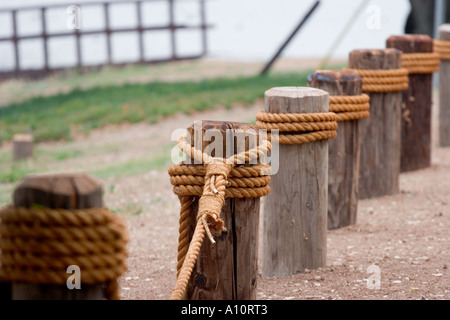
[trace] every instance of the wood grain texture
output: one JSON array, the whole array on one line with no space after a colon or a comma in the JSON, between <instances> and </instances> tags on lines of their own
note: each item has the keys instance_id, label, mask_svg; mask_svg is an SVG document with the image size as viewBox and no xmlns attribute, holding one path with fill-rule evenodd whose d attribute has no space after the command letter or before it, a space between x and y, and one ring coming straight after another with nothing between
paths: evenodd
<instances>
[{"instance_id":1,"label":"wood grain texture","mask_svg":"<svg viewBox=\"0 0 450 320\"><path fill-rule=\"evenodd\" d=\"M221 217L224 221L226 230L220 235L215 237L216 244L212 244L206 236L203 242L199 256L187 288L186 298L190 300L247 300L256 299L256 295L258 264L258 238L260 203L260 198L247 198L237 199L226 199L221 212ZM253 125L245 123L233 122L201 121L188 128L191 138L191 145L196 145L204 151L219 137L214 133L215 138L210 140L204 138L208 131L214 130L220 132L220 139L229 145L223 144L221 150L210 149L213 156L217 156L220 152L227 157L250 148L258 144L258 129ZM192 237L195 228L199 197L195 197L192 206L190 224L190 236Z\"/></svg>"},{"instance_id":2,"label":"wood grain texture","mask_svg":"<svg viewBox=\"0 0 450 320\"><path fill-rule=\"evenodd\" d=\"M358 197L359 164L360 152L359 128L359 120L351 120L338 122L337 137L329 140L328 145L329 156L328 169L328 229L336 229L355 224L357 219ZM308 86L317 88L328 92L330 96L350 96L362 94L362 78L354 72L349 70L317 70L308 77Z\"/></svg>"},{"instance_id":3,"label":"wood grain texture","mask_svg":"<svg viewBox=\"0 0 450 320\"><path fill-rule=\"evenodd\" d=\"M439 143L440 147L450 147L450 89L448 84L450 83L450 60L441 60L439 76ZM450 41L450 24L445 24L439 27L439 36L441 40Z\"/></svg>"},{"instance_id":4,"label":"wood grain texture","mask_svg":"<svg viewBox=\"0 0 450 320\"><path fill-rule=\"evenodd\" d=\"M328 140L324 140L298 145L279 145L279 170L271 179L271 193L265 198L263 221L263 260L262 273L263 277L282 276L303 272L305 268L312 269L325 266L326 262L326 248L328 188ZM305 113L328 112L329 106L328 93L320 89L299 87L283 87L271 89L265 92L265 111L276 113Z\"/></svg>"},{"instance_id":5,"label":"wood grain texture","mask_svg":"<svg viewBox=\"0 0 450 320\"><path fill-rule=\"evenodd\" d=\"M409 88L403 92L403 102L401 128L401 172L405 172L417 170L431 166L431 110L432 88L432 73L428 74L409 74ZM433 40L427 35L402 35L400 36L392 36L387 39L386 44L386 48L395 48L405 53L425 53L433 51Z\"/></svg>"},{"instance_id":6,"label":"wood grain texture","mask_svg":"<svg viewBox=\"0 0 450 320\"><path fill-rule=\"evenodd\" d=\"M29 207L35 204L57 209L77 209L102 207L103 203L102 198L102 187L99 181L88 175L80 173L68 174L63 173L59 174L51 174L31 175L23 179L16 188L13 195L13 205L16 207ZM17 282L12 282L12 300L101 300L105 299L105 295L104 284L87 285L82 283L82 276L83 270L81 270L81 289L68 289L66 285L52 285L42 284L38 285L29 283Z\"/></svg>"},{"instance_id":7,"label":"wood grain texture","mask_svg":"<svg viewBox=\"0 0 450 320\"><path fill-rule=\"evenodd\" d=\"M360 154L360 176L358 184L358 198L362 199L397 194L399 189L401 134L401 114L402 92L392 92L382 93L366 92L370 97L370 117L359 121L361 149ZM401 51L394 49L376 49L372 50L353 50L349 55L349 68L371 70L396 69L401 67Z\"/></svg>"}]
</instances>

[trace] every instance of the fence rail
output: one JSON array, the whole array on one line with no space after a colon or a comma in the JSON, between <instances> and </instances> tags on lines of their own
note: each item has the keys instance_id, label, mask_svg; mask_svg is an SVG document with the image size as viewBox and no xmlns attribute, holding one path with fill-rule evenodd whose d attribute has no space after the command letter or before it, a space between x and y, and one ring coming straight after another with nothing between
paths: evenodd
<instances>
[{"instance_id":1,"label":"fence rail","mask_svg":"<svg viewBox=\"0 0 450 320\"><path fill-rule=\"evenodd\" d=\"M0 81L15 77L36 78L44 76L52 72L72 68L100 68L107 65L117 65L155 63L201 58L207 53L207 29L213 27L206 23L205 0L182 0L184 1L199 2L199 9L200 23L196 25L176 24L174 11L177 0L128 0L109 2L92 2L79 4L80 8L91 6L103 6L104 27L95 30L69 29L63 32L48 33L46 14L49 9L66 8L72 4L53 4L42 6L0 9L0 14L10 14L12 18L12 35L0 38L0 43L11 42L13 46L14 65L12 70L0 71ZM75 36L76 62L74 66L52 68L49 64L49 54L48 39L53 38ZM111 34L123 32L136 32L138 36L138 59L134 61L118 63L112 60L113 51L111 41ZM103 33L106 37L106 62L94 65L83 65L81 38L86 35L94 35ZM170 31L170 54L167 58L151 59L145 57L144 39L143 34L147 31L160 31L165 30ZM19 51L19 41L30 39L43 39L43 67L38 69L22 68ZM153 26L143 26L142 4L149 2L168 2L168 24ZM180 55L177 49L176 30L198 30L201 34L201 50L198 54L190 55ZM111 28L110 15L111 7L119 4L134 4L136 12L136 26L123 28ZM42 32L29 35L18 35L18 14L25 11L40 11L40 20Z\"/></svg>"}]
</instances>

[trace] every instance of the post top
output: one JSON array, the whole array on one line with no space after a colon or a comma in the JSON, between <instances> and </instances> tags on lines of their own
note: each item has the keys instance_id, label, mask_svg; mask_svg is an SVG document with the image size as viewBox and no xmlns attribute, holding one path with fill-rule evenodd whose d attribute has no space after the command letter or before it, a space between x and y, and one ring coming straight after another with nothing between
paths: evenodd
<instances>
[{"instance_id":1,"label":"post top","mask_svg":"<svg viewBox=\"0 0 450 320\"><path fill-rule=\"evenodd\" d=\"M235 121L227 121L205 120L198 120L191 125L186 129L191 130L218 130L224 132L228 130L254 130L258 132L257 126L250 123L241 122Z\"/></svg>"},{"instance_id":2,"label":"post top","mask_svg":"<svg viewBox=\"0 0 450 320\"><path fill-rule=\"evenodd\" d=\"M388 38L387 41L406 42L432 42L432 38L428 35L424 34L405 34L403 35L393 35Z\"/></svg>"},{"instance_id":3,"label":"post top","mask_svg":"<svg viewBox=\"0 0 450 320\"><path fill-rule=\"evenodd\" d=\"M362 78L355 72L349 69L340 69L342 70L334 69L325 69L323 70L317 70L312 73L308 76L308 81L312 81L314 79L319 81L330 82L334 82L338 81L340 82L355 81L357 82L362 81Z\"/></svg>"},{"instance_id":4,"label":"post top","mask_svg":"<svg viewBox=\"0 0 450 320\"><path fill-rule=\"evenodd\" d=\"M277 97L296 98L313 97L328 96L328 92L320 89L309 87L275 87L266 91L265 94L266 97Z\"/></svg>"},{"instance_id":5,"label":"post top","mask_svg":"<svg viewBox=\"0 0 450 320\"><path fill-rule=\"evenodd\" d=\"M363 55L368 57L372 57L390 55L396 55L400 56L402 53L401 51L395 48L387 48L385 49L355 49L350 52L349 55Z\"/></svg>"}]
</instances>

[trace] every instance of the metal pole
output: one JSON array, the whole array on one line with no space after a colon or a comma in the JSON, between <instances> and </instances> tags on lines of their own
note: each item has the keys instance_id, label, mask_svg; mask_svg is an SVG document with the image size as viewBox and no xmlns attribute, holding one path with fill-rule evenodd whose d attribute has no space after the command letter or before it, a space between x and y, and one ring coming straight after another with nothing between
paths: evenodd
<instances>
[{"instance_id":1,"label":"metal pole","mask_svg":"<svg viewBox=\"0 0 450 320\"><path fill-rule=\"evenodd\" d=\"M441 25L445 22L446 6L446 1L444 0L435 0L434 11L434 24L433 28L434 36L435 39L439 38L439 33L438 29L440 25Z\"/></svg>"},{"instance_id":2,"label":"metal pole","mask_svg":"<svg viewBox=\"0 0 450 320\"><path fill-rule=\"evenodd\" d=\"M445 22L446 18L446 0L435 0L434 3L434 9L433 30L433 34L435 39L439 39L439 32L438 30L440 25L441 25ZM435 88L439 86L439 77L438 73L434 73L433 76L433 87L436 87Z\"/></svg>"},{"instance_id":3,"label":"metal pole","mask_svg":"<svg viewBox=\"0 0 450 320\"><path fill-rule=\"evenodd\" d=\"M312 14L317 8L320 3L320 0L317 0L306 14L298 25L294 30L289 36L269 62L267 64L261 72L260 75L265 75L276 60L285 48L296 34L299 30L310 17Z\"/></svg>"}]
</instances>

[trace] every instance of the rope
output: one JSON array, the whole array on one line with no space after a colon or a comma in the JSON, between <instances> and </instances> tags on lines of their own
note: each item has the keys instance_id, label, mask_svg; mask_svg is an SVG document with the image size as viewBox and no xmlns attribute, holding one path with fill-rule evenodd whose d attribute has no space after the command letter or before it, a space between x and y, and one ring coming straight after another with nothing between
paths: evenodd
<instances>
[{"instance_id":1,"label":"rope","mask_svg":"<svg viewBox=\"0 0 450 320\"><path fill-rule=\"evenodd\" d=\"M240 166L235 165L243 165L266 154L271 150L271 143L266 139L262 145L252 149L232 156L226 159L214 158L191 146L185 134L178 141L179 148L188 156L202 162L203 165L188 166L183 164L171 166L168 171L170 176L171 182L174 186L174 193L178 195L181 207L180 211L177 265L177 280L171 295L170 300L179 300L184 297L187 285L198 257L203 240L206 233L211 242L215 243L213 234L220 234L224 229L224 221L219 217L226 197L260 197L266 195L270 192L269 181L270 166L266 165ZM191 207L194 196L200 196L196 227L190 243L189 238Z\"/></svg>"},{"instance_id":2,"label":"rope","mask_svg":"<svg viewBox=\"0 0 450 320\"><path fill-rule=\"evenodd\" d=\"M438 39L434 39L433 44L435 54L436 52L439 56L440 60L450 60L450 41L442 40Z\"/></svg>"},{"instance_id":3,"label":"rope","mask_svg":"<svg viewBox=\"0 0 450 320\"><path fill-rule=\"evenodd\" d=\"M282 134L273 136L269 131L268 134L268 138L275 142L282 144L301 144L316 141L334 138L336 135L337 124L336 119L336 114L332 112L326 113L270 113L262 111L258 111L256 118L256 126L261 129L271 130L278 129Z\"/></svg>"},{"instance_id":4,"label":"rope","mask_svg":"<svg viewBox=\"0 0 450 320\"><path fill-rule=\"evenodd\" d=\"M366 94L350 96L329 96L329 108L330 112L336 113L336 121L341 121L354 120L359 119L368 118L370 115L369 111L370 107L369 101L370 97Z\"/></svg>"},{"instance_id":5,"label":"rope","mask_svg":"<svg viewBox=\"0 0 450 320\"><path fill-rule=\"evenodd\" d=\"M373 70L357 69L347 69L353 71L359 75L362 79L362 90L365 92L375 92L379 93L384 92L391 92L400 91L404 90L408 88L408 77L409 71L405 68L401 68L399 69Z\"/></svg>"},{"instance_id":6,"label":"rope","mask_svg":"<svg viewBox=\"0 0 450 320\"><path fill-rule=\"evenodd\" d=\"M0 210L0 251L0 277L8 281L21 281L40 284L50 284L65 285L68 277L67 266L76 265L80 268L82 283L91 284L108 283L105 294L108 299L115 300L120 299L118 289L117 278L126 271L127 267L125 261L128 255L126 247L128 240L127 231L123 220L105 208L96 208L73 210L38 207L27 208L8 206Z\"/></svg>"},{"instance_id":7,"label":"rope","mask_svg":"<svg viewBox=\"0 0 450 320\"><path fill-rule=\"evenodd\" d=\"M439 71L440 61L440 55L434 51L429 53L402 53L402 68L406 68L410 74L427 74Z\"/></svg>"}]
</instances>

